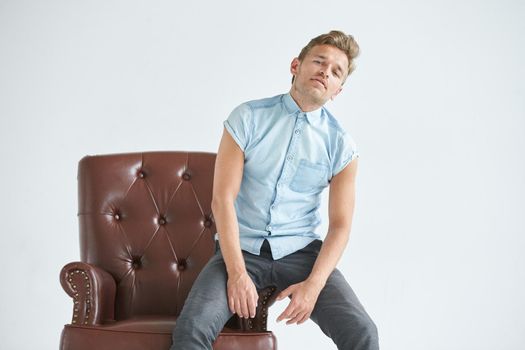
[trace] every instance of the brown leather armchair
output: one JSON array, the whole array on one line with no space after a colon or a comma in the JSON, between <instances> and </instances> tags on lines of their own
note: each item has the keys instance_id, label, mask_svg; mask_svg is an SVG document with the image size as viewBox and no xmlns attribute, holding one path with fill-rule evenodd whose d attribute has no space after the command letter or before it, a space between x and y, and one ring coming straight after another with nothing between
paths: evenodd
<instances>
[{"instance_id":1,"label":"brown leather armchair","mask_svg":"<svg viewBox=\"0 0 525 350\"><path fill-rule=\"evenodd\" d=\"M60 350L104 349L119 350L169 349L171 342L171 332L193 282L214 251L215 244L213 236L216 231L211 206L215 154L200 152L148 152L92 156L86 156L79 162L78 185L80 244L80 261L67 264L60 273L60 281L65 291L73 300L73 315L71 324L66 324L62 332ZM272 332L266 331L267 309L275 300L276 292L274 287L270 286L260 291L256 317L248 320L232 317L214 344L214 350L254 349L277 350L276 339Z\"/></svg>"}]
</instances>

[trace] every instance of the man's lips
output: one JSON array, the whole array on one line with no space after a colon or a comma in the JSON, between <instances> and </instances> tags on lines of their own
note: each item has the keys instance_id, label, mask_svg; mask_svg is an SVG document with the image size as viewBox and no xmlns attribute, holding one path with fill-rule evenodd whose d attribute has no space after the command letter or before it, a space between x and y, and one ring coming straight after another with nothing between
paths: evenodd
<instances>
[{"instance_id":1,"label":"man's lips","mask_svg":"<svg viewBox=\"0 0 525 350\"><path fill-rule=\"evenodd\" d=\"M326 89L326 84L321 79L313 78L312 79L312 80L318 82L320 84Z\"/></svg>"}]
</instances>

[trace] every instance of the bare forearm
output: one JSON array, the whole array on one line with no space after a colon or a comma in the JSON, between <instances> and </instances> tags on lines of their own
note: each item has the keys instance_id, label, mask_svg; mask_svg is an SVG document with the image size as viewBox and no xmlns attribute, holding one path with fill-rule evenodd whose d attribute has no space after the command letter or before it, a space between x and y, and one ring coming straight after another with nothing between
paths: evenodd
<instances>
[{"instance_id":1,"label":"bare forearm","mask_svg":"<svg viewBox=\"0 0 525 350\"><path fill-rule=\"evenodd\" d=\"M349 236L349 231L345 229L331 229L328 233L323 243L322 247L310 274L308 280L321 287L324 286L329 276L335 268L342 255L345 248L348 242Z\"/></svg>"},{"instance_id":2,"label":"bare forearm","mask_svg":"<svg viewBox=\"0 0 525 350\"><path fill-rule=\"evenodd\" d=\"M339 173L333 177L330 185L329 206L329 227L328 232L310 275L307 280L314 283L318 286L323 287L340 259L348 241L352 225L352 221L355 204L355 180L357 169L357 159L355 159Z\"/></svg>"},{"instance_id":3,"label":"bare forearm","mask_svg":"<svg viewBox=\"0 0 525 350\"><path fill-rule=\"evenodd\" d=\"M296 323L300 324L306 321L310 316L316 303L317 298L324 287L329 276L335 267L343 252L348 241L349 234L349 230L345 229L333 229L329 231L309 277L304 281L292 285L287 288L278 295L277 300L281 300L286 297L292 295L291 302L285 310L277 319L278 322L284 319L289 319L286 324Z\"/></svg>"},{"instance_id":4,"label":"bare forearm","mask_svg":"<svg viewBox=\"0 0 525 350\"><path fill-rule=\"evenodd\" d=\"M242 255L240 246L238 222L234 206L232 201L224 200L214 200L212 207L217 229L219 234L219 240L222 254L226 265L227 271L229 276L240 274L246 272L245 264Z\"/></svg>"}]
</instances>

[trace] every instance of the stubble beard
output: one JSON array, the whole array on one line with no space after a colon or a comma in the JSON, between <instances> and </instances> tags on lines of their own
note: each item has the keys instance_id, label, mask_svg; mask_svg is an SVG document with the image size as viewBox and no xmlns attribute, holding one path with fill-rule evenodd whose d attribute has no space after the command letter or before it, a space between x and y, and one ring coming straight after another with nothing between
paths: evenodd
<instances>
[{"instance_id":1,"label":"stubble beard","mask_svg":"<svg viewBox=\"0 0 525 350\"><path fill-rule=\"evenodd\" d=\"M321 91L317 88L313 86L310 86L304 85L300 87L298 86L295 87L297 91L298 92L311 103L322 106L323 105L327 102L327 99L323 98Z\"/></svg>"}]
</instances>

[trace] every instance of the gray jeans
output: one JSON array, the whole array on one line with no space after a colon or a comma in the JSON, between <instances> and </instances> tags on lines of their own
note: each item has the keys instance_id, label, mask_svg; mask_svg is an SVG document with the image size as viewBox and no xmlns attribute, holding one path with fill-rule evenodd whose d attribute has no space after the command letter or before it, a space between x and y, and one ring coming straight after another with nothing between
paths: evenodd
<instances>
[{"instance_id":1,"label":"gray jeans","mask_svg":"<svg viewBox=\"0 0 525 350\"><path fill-rule=\"evenodd\" d=\"M217 244L216 253L203 269L196 280L186 300L173 332L173 343L170 350L210 350L214 341L232 314L228 307L227 296L227 273L221 252ZM325 334L333 340L339 350L379 350L377 328L351 288L339 270L335 269L329 277L319 296L310 318L317 324ZM268 242L265 240L261 250L261 256L242 251L247 271L258 290L273 284L279 290L283 290L292 284L304 281L309 276L323 241L315 240L303 249L277 260L273 260Z\"/></svg>"}]
</instances>

